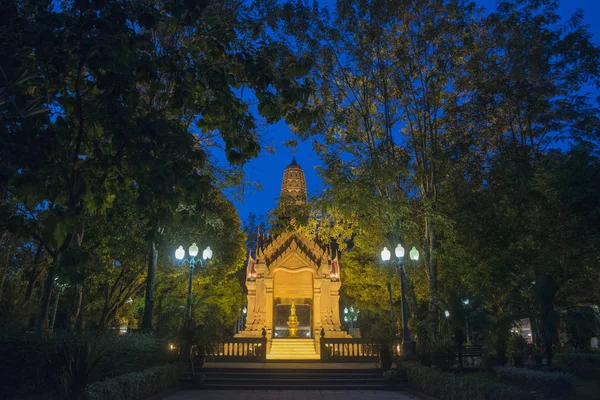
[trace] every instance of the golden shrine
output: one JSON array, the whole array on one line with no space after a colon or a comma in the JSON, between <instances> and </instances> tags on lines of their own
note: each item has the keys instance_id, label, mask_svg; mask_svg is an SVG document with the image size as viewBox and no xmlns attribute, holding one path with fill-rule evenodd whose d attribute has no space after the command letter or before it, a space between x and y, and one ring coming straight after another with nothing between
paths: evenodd
<instances>
[{"instance_id":1,"label":"golden shrine","mask_svg":"<svg viewBox=\"0 0 600 400\"><path fill-rule=\"evenodd\" d=\"M249 256L246 275L247 299L247 312L245 329L239 332L235 337L262 337L262 330L266 330L267 344L267 359L319 359L319 342L322 330L327 338L350 338L348 334L342 330L340 319L339 292L341 285L338 255L334 248L307 237L299 232L292 231L276 236L260 233L258 237L256 254ZM303 170L294 159L285 169L282 182L281 197L291 198L297 203L307 202L306 183Z\"/></svg>"}]
</instances>

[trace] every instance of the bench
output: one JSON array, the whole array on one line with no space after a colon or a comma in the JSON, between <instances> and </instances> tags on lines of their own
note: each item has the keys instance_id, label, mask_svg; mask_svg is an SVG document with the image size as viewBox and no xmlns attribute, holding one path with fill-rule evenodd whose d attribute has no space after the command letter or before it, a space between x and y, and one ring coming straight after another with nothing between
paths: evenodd
<instances>
[{"instance_id":1,"label":"bench","mask_svg":"<svg viewBox=\"0 0 600 400\"><path fill-rule=\"evenodd\" d=\"M465 346L450 346L448 349L449 358L451 359L458 358L458 362L461 367L463 366L463 358L469 359L473 360L473 364L475 359L479 359L479 362L481 362L483 354L483 347L480 345L469 345Z\"/></svg>"}]
</instances>

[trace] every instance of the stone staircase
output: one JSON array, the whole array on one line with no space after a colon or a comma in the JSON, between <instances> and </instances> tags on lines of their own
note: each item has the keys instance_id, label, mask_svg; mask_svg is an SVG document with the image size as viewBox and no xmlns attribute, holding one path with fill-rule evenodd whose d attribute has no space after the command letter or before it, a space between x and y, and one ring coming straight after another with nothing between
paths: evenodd
<instances>
[{"instance_id":1,"label":"stone staircase","mask_svg":"<svg viewBox=\"0 0 600 400\"><path fill-rule=\"evenodd\" d=\"M381 371L376 369L303 369L299 363L297 369L249 368L206 368L202 371L205 375L204 383L192 385L193 388L208 390L219 390L223 389L236 390L398 390L396 386L390 384L383 380Z\"/></svg>"},{"instance_id":2,"label":"stone staircase","mask_svg":"<svg viewBox=\"0 0 600 400\"><path fill-rule=\"evenodd\" d=\"M271 345L270 353L266 355L267 360L319 360L320 358L316 351L314 339L287 339L273 339Z\"/></svg>"}]
</instances>

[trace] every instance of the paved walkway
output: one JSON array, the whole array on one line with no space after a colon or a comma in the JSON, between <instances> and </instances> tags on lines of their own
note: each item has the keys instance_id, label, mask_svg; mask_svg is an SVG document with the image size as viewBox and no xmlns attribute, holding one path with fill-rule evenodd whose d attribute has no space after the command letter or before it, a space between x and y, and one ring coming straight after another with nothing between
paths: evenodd
<instances>
[{"instance_id":1,"label":"paved walkway","mask_svg":"<svg viewBox=\"0 0 600 400\"><path fill-rule=\"evenodd\" d=\"M190 390L186 391L180 391L161 398L161 400L270 400L414 400L419 398L412 395L389 391L355 391L333 390L244 390L237 391L232 390Z\"/></svg>"}]
</instances>

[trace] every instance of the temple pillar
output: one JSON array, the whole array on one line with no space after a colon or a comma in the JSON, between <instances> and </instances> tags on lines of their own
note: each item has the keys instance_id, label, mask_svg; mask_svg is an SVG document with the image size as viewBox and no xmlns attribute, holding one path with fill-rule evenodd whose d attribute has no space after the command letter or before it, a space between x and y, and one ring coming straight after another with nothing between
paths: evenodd
<instances>
[{"instance_id":1,"label":"temple pillar","mask_svg":"<svg viewBox=\"0 0 600 400\"><path fill-rule=\"evenodd\" d=\"M274 324L273 317L274 308L273 295L273 279L270 277L264 279L265 290L266 298L266 313L265 326L267 334L267 355L270 351L272 338L273 336L273 328Z\"/></svg>"}]
</instances>

